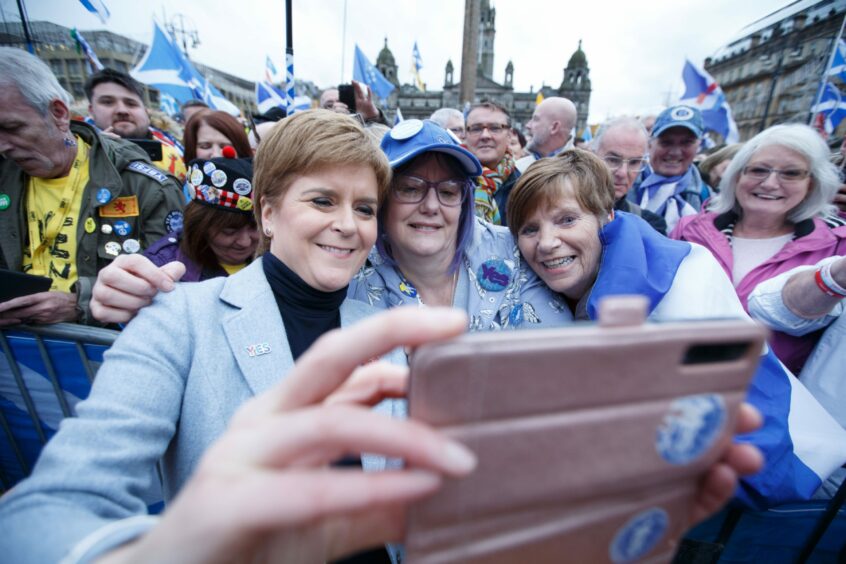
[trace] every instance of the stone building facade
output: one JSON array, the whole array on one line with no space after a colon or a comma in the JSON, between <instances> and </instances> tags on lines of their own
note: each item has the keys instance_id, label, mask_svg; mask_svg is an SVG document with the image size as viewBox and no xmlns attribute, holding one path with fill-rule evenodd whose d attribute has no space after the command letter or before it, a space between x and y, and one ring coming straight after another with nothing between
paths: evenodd
<instances>
[{"instance_id":1,"label":"stone building facade","mask_svg":"<svg viewBox=\"0 0 846 564\"><path fill-rule=\"evenodd\" d=\"M811 108L814 104L822 76L826 69L831 51L846 13L846 0L800 1L792 3L746 26L735 40L717 50L713 55L705 60L705 68L722 88L731 107L741 140L748 140L760 131L773 124L792 122L809 123Z\"/></svg>"},{"instance_id":2,"label":"stone building facade","mask_svg":"<svg viewBox=\"0 0 846 564\"><path fill-rule=\"evenodd\" d=\"M531 118L539 91L544 97L561 96L569 98L576 104L578 112L577 130L582 131L586 124L589 112L591 85L589 76L590 70L580 42L564 70L564 76L559 88L544 86L538 91L516 92L513 87L514 65L510 60L506 65L503 84L493 80L495 27L496 11L487 0L482 0L479 31L479 51L476 82L475 101L493 100L507 108L511 114L516 127L521 128ZM456 68L450 59L445 66L443 88L439 91L421 91L411 83L401 84L397 72L397 65L385 38L385 44L376 59L375 65L396 88L387 100L388 112L393 115L399 107L404 118L426 118L439 108L448 107L460 109L460 81L456 81Z\"/></svg>"}]
</instances>

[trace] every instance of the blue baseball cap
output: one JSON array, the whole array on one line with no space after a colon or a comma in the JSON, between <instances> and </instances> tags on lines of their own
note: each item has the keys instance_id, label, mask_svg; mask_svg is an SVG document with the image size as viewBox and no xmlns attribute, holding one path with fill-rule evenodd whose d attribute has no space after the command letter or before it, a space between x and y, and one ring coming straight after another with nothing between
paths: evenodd
<instances>
[{"instance_id":1,"label":"blue baseball cap","mask_svg":"<svg viewBox=\"0 0 846 564\"><path fill-rule=\"evenodd\" d=\"M687 105L677 105L666 109L659 114L652 129L652 137L656 138L661 135L664 131L674 127L683 127L688 129L694 133L697 138L701 138L704 132L704 125L701 113L698 109Z\"/></svg>"},{"instance_id":2,"label":"blue baseball cap","mask_svg":"<svg viewBox=\"0 0 846 564\"><path fill-rule=\"evenodd\" d=\"M478 176L482 174L482 166L476 157L469 151L463 147L453 133L442 128L431 120L408 119L399 123L384 136L381 142L381 148L388 158L392 168L396 168L423 153L432 151L444 153L452 156L457 159L468 176Z\"/></svg>"}]
</instances>

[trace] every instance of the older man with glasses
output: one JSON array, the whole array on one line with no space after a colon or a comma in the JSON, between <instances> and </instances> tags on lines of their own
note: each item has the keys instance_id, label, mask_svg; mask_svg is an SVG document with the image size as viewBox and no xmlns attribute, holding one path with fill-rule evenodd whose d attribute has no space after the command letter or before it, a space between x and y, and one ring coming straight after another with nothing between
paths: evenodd
<instances>
[{"instance_id":1,"label":"older man with glasses","mask_svg":"<svg viewBox=\"0 0 846 564\"><path fill-rule=\"evenodd\" d=\"M475 203L476 215L491 223L501 225L506 225L506 204L509 193L520 175L509 147L511 120L510 113L502 106L492 101L485 101L472 106L466 118L466 145L483 165L482 175L476 178Z\"/></svg>"},{"instance_id":2,"label":"older man with glasses","mask_svg":"<svg viewBox=\"0 0 846 564\"><path fill-rule=\"evenodd\" d=\"M667 222L660 216L642 208L626 199L627 194L647 162L648 134L642 123L635 118L623 117L608 121L601 126L591 146L591 150L604 161L612 173L615 190L615 204L614 209L638 215L660 233L666 235Z\"/></svg>"}]
</instances>

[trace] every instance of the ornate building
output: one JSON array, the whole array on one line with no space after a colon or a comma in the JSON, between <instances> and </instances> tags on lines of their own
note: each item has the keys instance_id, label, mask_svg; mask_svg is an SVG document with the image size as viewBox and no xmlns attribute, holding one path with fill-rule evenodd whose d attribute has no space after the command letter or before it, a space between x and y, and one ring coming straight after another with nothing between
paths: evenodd
<instances>
[{"instance_id":1,"label":"ornate building","mask_svg":"<svg viewBox=\"0 0 846 564\"><path fill-rule=\"evenodd\" d=\"M768 126L779 123L792 122L808 123L817 92L846 11L846 0L803 1L794 2L746 26L735 40L717 50L713 55L705 60L705 68L722 88L730 105L742 140L747 140Z\"/></svg>"},{"instance_id":2,"label":"ornate building","mask_svg":"<svg viewBox=\"0 0 846 564\"><path fill-rule=\"evenodd\" d=\"M475 98L476 102L487 99L493 100L507 108L512 115L515 126L521 127L530 119L535 107L538 91L515 92L513 87L514 65L510 60L505 67L504 83L500 84L493 79L495 27L496 11L487 0L482 0L479 31L479 47ZM443 90L439 91L420 91L414 84L400 84L395 59L385 38L385 43L376 60L375 66L398 88L388 97L387 104L390 114L400 109L404 118L426 118L437 109L444 107L460 108L459 92L461 84L456 81L454 64L450 59L445 66ZM591 87L587 60L580 43L568 62L561 85L557 88L543 86L540 90L544 97L561 96L569 98L576 104L578 112L577 132L585 127L588 118Z\"/></svg>"}]
</instances>

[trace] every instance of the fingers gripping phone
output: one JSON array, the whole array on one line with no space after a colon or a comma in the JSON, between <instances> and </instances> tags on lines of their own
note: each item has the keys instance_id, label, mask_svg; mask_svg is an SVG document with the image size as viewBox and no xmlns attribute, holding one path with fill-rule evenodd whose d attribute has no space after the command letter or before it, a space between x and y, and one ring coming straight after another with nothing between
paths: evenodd
<instances>
[{"instance_id":1,"label":"fingers gripping phone","mask_svg":"<svg viewBox=\"0 0 846 564\"><path fill-rule=\"evenodd\" d=\"M685 530L699 479L731 439L736 412L759 361L766 330L746 320L611 326L600 315L600 325L586 324L563 329L469 334L449 342L421 347L412 355L408 413L467 445L479 457L477 471L462 480L448 480L435 495L414 505L409 512L405 547L409 562L618 562L642 559L669 560L676 548L675 543Z\"/></svg>"}]
</instances>

